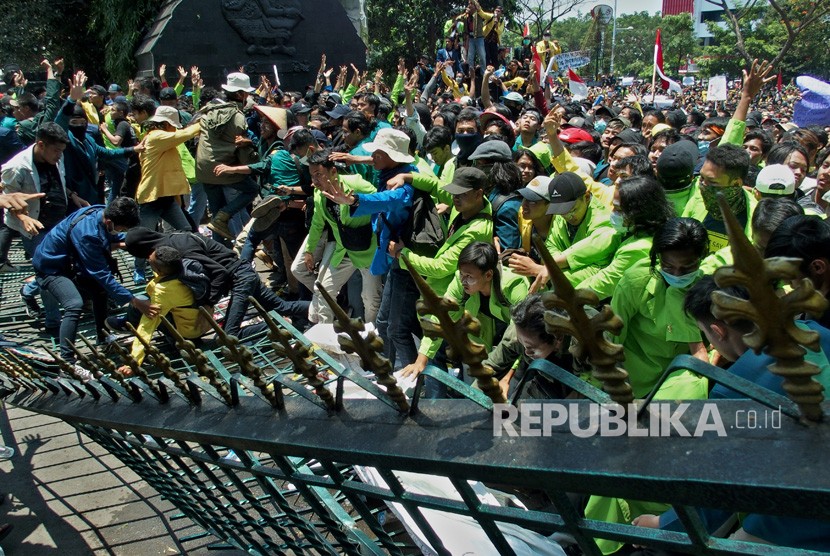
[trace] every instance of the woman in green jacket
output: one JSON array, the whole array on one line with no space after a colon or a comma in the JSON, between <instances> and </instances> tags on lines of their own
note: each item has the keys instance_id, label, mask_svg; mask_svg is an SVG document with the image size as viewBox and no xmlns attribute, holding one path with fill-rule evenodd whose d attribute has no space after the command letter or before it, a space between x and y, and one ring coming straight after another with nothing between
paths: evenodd
<instances>
[{"instance_id":1,"label":"woman in green jacket","mask_svg":"<svg viewBox=\"0 0 830 556\"><path fill-rule=\"evenodd\" d=\"M678 354L692 354L708 362L700 332L694 320L684 312L684 294L703 274L700 270L701 262L708 252L708 234L702 223L690 218L672 218L659 228L654 237L649 259L644 259L628 269L618 284L611 301L611 308L625 325L613 340L623 345L625 352L624 363L635 397L642 398L649 393L664 370ZM684 395L677 398L706 397L705 386L703 392L696 392L697 396Z\"/></svg>"},{"instance_id":2,"label":"woman in green jacket","mask_svg":"<svg viewBox=\"0 0 830 556\"><path fill-rule=\"evenodd\" d=\"M610 222L617 232L622 235L622 240L617 249L611 262L595 274L580 282L577 288L594 290L600 301L610 298L625 271L639 261L648 258L655 232L670 218L674 216L674 211L659 183L651 177L637 176L622 181L614 191L613 210L610 216Z\"/></svg>"},{"instance_id":3,"label":"woman in green jacket","mask_svg":"<svg viewBox=\"0 0 830 556\"><path fill-rule=\"evenodd\" d=\"M480 322L480 330L478 336L469 339L484 345L489 351L500 339L510 321L510 308L528 296L529 284L526 278L514 274L508 269L500 268L498 255L493 244L482 242L475 242L468 245L461 251L458 261L458 269L444 297L456 302L460 308L453 314L454 318L458 318L466 311ZM421 343L416 361L403 369L405 375L418 374L424 370L429 362L438 367L446 368L446 357L440 352L441 340L435 340L425 337ZM425 396L430 397L442 397L446 390L435 381L427 380Z\"/></svg>"}]
</instances>

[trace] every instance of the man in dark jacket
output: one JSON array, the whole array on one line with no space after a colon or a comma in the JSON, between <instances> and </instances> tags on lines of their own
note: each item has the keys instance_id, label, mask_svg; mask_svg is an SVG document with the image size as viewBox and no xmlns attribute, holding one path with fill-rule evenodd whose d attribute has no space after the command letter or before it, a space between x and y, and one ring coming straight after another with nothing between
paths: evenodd
<instances>
[{"instance_id":1,"label":"man in dark jacket","mask_svg":"<svg viewBox=\"0 0 830 556\"><path fill-rule=\"evenodd\" d=\"M126 239L126 250L135 257L147 258L158 247L164 245L176 248L184 258L193 259L201 263L211 282L209 302L216 303L223 296L230 293L230 300L226 313L224 328L226 333L243 338L250 336L264 329L264 325L247 327L243 330L241 326L249 305L248 297L253 297L263 305L266 310L275 310L281 315L291 317L295 327L301 330L307 327L308 301L286 301L264 286L261 280L249 263L242 262L235 252L216 241L191 232L176 232L165 234L153 231L146 228L135 228L128 233Z\"/></svg>"}]
</instances>

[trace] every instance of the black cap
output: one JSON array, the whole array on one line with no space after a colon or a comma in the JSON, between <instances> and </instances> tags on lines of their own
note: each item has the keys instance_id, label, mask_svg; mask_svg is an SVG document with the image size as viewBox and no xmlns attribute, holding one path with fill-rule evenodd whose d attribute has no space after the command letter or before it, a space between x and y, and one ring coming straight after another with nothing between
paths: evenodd
<instances>
[{"instance_id":1,"label":"black cap","mask_svg":"<svg viewBox=\"0 0 830 556\"><path fill-rule=\"evenodd\" d=\"M306 114L311 111L311 107L306 103L302 101L299 101L294 103L290 106L289 110L296 115Z\"/></svg>"},{"instance_id":2,"label":"black cap","mask_svg":"<svg viewBox=\"0 0 830 556\"><path fill-rule=\"evenodd\" d=\"M107 96L107 89L100 85L94 85L88 88L88 90L90 90L94 91L97 95L102 96Z\"/></svg>"},{"instance_id":3,"label":"black cap","mask_svg":"<svg viewBox=\"0 0 830 556\"><path fill-rule=\"evenodd\" d=\"M351 111L348 105L340 104L335 106L333 110L325 112L331 119L338 119L342 118Z\"/></svg>"},{"instance_id":4,"label":"black cap","mask_svg":"<svg viewBox=\"0 0 830 556\"><path fill-rule=\"evenodd\" d=\"M632 143L643 144L643 136L638 132L634 130L629 128L630 129L625 129L619 133L611 139L612 142L617 141L621 143Z\"/></svg>"},{"instance_id":5,"label":"black cap","mask_svg":"<svg viewBox=\"0 0 830 556\"><path fill-rule=\"evenodd\" d=\"M161 89L159 96L160 100L177 100L178 96L174 88L170 87L166 87Z\"/></svg>"},{"instance_id":6,"label":"black cap","mask_svg":"<svg viewBox=\"0 0 830 556\"><path fill-rule=\"evenodd\" d=\"M680 189L689 185L693 178L693 173L698 157L697 145L690 141L682 140L666 147L658 159L656 164L658 177L658 181L668 190Z\"/></svg>"},{"instance_id":7,"label":"black cap","mask_svg":"<svg viewBox=\"0 0 830 556\"><path fill-rule=\"evenodd\" d=\"M512 152L509 146L504 141L498 140L490 140L481 143L468 158L470 160L491 160L495 162L508 162L512 161Z\"/></svg>"},{"instance_id":8,"label":"black cap","mask_svg":"<svg viewBox=\"0 0 830 556\"><path fill-rule=\"evenodd\" d=\"M585 183L576 173L570 172L564 172L559 174L549 183L549 189L550 203L548 207L547 214L555 214L562 215L571 211L575 205L579 198L583 197L587 190Z\"/></svg>"},{"instance_id":9,"label":"black cap","mask_svg":"<svg viewBox=\"0 0 830 556\"><path fill-rule=\"evenodd\" d=\"M463 167L456 169L451 183L444 185L442 189L453 195L460 195L472 190L483 189L487 183L487 176L482 170L472 167Z\"/></svg>"}]
</instances>

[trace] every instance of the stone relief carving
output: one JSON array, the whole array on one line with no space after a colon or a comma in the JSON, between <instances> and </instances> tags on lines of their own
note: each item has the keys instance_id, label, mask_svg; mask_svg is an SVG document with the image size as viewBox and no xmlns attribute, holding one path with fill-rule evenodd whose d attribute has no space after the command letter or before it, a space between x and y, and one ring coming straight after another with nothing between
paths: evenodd
<instances>
[{"instance_id":1,"label":"stone relief carving","mask_svg":"<svg viewBox=\"0 0 830 556\"><path fill-rule=\"evenodd\" d=\"M297 52L295 47L289 45L293 30L299 23L303 19L300 0L221 0L221 6L222 14L231 27L236 31L248 46L247 51L248 55L267 55L276 54L293 55Z\"/></svg>"}]
</instances>

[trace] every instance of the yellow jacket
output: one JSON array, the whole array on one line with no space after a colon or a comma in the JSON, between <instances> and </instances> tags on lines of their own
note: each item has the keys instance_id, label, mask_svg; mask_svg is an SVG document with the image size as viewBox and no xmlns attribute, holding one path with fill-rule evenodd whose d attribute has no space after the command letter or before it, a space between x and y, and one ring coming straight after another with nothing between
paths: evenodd
<instances>
[{"instance_id":1,"label":"yellow jacket","mask_svg":"<svg viewBox=\"0 0 830 556\"><path fill-rule=\"evenodd\" d=\"M196 324L199 314L198 309L194 308L194 298L191 290L178 279L161 280L157 275L146 285L146 292L150 299L151 303L160 306L159 315L152 319L143 315L137 328L137 334L143 339L150 343L153 334L161 322L161 318L171 312L173 317L177 331L186 339L193 339L198 338L205 332ZM132 346L131 355L140 365L145 357L145 349L139 340L135 339Z\"/></svg>"},{"instance_id":2,"label":"yellow jacket","mask_svg":"<svg viewBox=\"0 0 830 556\"><path fill-rule=\"evenodd\" d=\"M142 177L137 189L136 199L139 204L148 203L163 197L181 195L189 193L190 186L182 166L182 160L177 149L178 145L199 135L201 130L199 125L193 125L184 129L173 132L159 130L149 131L144 140L145 151L139 154Z\"/></svg>"}]
</instances>

